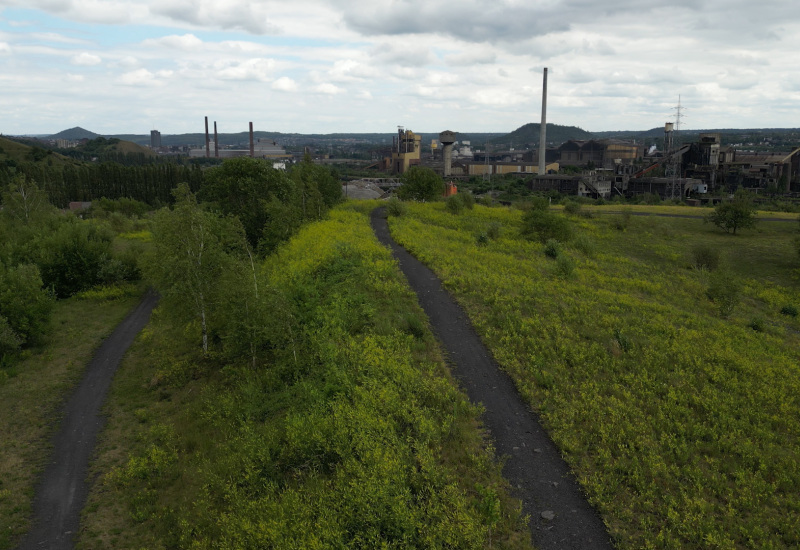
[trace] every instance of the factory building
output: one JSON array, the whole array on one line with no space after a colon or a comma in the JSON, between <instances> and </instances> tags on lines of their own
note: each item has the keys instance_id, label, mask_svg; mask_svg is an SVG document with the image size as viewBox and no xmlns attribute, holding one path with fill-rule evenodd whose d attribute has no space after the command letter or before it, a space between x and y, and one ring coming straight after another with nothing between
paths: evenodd
<instances>
[{"instance_id":1,"label":"factory building","mask_svg":"<svg viewBox=\"0 0 800 550\"><path fill-rule=\"evenodd\" d=\"M409 130L404 130L402 127L398 129L398 135L394 138L390 167L391 172L395 174L403 174L412 166L421 164L421 136Z\"/></svg>"},{"instance_id":2,"label":"factory building","mask_svg":"<svg viewBox=\"0 0 800 550\"><path fill-rule=\"evenodd\" d=\"M616 164L630 164L642 158L644 154L644 147L630 142L608 139L610 140L590 140L586 141L570 140L558 147L560 164L567 166L584 166L589 165L609 168Z\"/></svg>"}]
</instances>

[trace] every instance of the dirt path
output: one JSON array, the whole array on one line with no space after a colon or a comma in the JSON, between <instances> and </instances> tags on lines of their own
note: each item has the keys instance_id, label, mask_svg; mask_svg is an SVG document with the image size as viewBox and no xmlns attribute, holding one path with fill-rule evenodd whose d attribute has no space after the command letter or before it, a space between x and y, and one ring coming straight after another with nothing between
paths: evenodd
<instances>
[{"instance_id":1,"label":"dirt path","mask_svg":"<svg viewBox=\"0 0 800 550\"><path fill-rule=\"evenodd\" d=\"M555 446L540 424L537 417L522 400L509 377L500 370L472 327L467 316L443 288L435 274L392 240L382 208L372 212L372 226L380 242L390 248L429 318L434 331L446 350L452 371L474 403L482 403L485 409L483 421L494 442L498 455L507 457L502 473L516 490L514 495L522 500L524 513L529 514L532 535L535 545L542 549L613 549L604 525L595 510L589 505Z\"/></svg>"},{"instance_id":2,"label":"dirt path","mask_svg":"<svg viewBox=\"0 0 800 550\"><path fill-rule=\"evenodd\" d=\"M73 538L78 529L80 512L86 500L88 492L87 476L89 460L94 448L96 438L104 423L104 418L99 414L115 372L123 356L137 335L148 322L151 312L158 300L156 294L148 293L140 303L102 344L88 366L83 378L66 404L58 432L54 435L52 459L46 467L35 494L33 507L34 513L32 530L22 540L19 550L60 550L73 548Z\"/></svg>"}]
</instances>

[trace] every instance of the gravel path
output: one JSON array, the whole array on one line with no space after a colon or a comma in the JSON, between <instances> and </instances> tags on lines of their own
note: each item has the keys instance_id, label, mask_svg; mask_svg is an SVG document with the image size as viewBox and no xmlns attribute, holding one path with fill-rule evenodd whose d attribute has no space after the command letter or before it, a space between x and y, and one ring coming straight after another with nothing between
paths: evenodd
<instances>
[{"instance_id":1,"label":"gravel path","mask_svg":"<svg viewBox=\"0 0 800 550\"><path fill-rule=\"evenodd\" d=\"M100 411L119 363L136 336L148 322L151 312L158 300L156 294L148 293L140 303L102 344L88 366L83 378L66 404L59 429L53 439L53 455L35 492L33 526L18 548L22 550L65 550L73 548L73 538L78 529L80 512L88 495L87 477L89 460L94 449L96 438L104 423Z\"/></svg>"},{"instance_id":2,"label":"gravel path","mask_svg":"<svg viewBox=\"0 0 800 550\"><path fill-rule=\"evenodd\" d=\"M551 439L540 425L538 418L522 400L509 377L500 370L472 327L467 316L443 288L435 274L396 243L390 235L383 208L372 212L371 223L379 241L391 249L429 319L435 333L443 345L454 374L474 403L481 403L485 409L483 421L494 442L498 455L507 457L502 471L523 503L523 511L530 516L530 527L535 545L542 549L608 549L613 548L602 520L587 501Z\"/></svg>"}]
</instances>

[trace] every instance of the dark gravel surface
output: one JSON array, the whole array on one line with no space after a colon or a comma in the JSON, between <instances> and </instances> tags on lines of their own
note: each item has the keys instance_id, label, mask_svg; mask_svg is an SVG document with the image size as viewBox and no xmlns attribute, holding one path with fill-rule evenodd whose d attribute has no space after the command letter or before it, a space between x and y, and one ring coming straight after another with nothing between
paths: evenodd
<instances>
[{"instance_id":1,"label":"dark gravel surface","mask_svg":"<svg viewBox=\"0 0 800 550\"><path fill-rule=\"evenodd\" d=\"M104 425L104 418L99 414L113 377L125 353L137 335L147 323L151 313L158 300L156 294L148 293L139 304L120 324L99 348L88 366L83 378L66 404L58 431L53 438L53 453L35 493L33 527L18 548L22 550L66 550L74 547L73 540L79 526L79 516L88 494L87 476L89 461L94 448L97 435Z\"/></svg>"},{"instance_id":2,"label":"dark gravel surface","mask_svg":"<svg viewBox=\"0 0 800 550\"><path fill-rule=\"evenodd\" d=\"M383 208L372 212L372 226L380 242L390 248L429 319L435 333L445 349L453 373L474 403L481 403L485 409L482 419L494 442L498 455L506 457L503 473L514 489L515 496L523 501L523 511L530 516L530 526L534 544L541 549L609 549L613 547L602 520L586 499L553 442L540 425L538 418L522 400L510 378L500 370L474 330L467 316L444 289L435 274L391 239Z\"/></svg>"}]
</instances>

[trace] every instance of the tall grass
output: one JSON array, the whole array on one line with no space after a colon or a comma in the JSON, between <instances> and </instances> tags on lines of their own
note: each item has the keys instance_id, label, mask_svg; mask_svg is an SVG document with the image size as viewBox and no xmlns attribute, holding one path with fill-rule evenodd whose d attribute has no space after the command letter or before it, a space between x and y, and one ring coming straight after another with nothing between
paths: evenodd
<instances>
[{"instance_id":1,"label":"tall grass","mask_svg":"<svg viewBox=\"0 0 800 550\"><path fill-rule=\"evenodd\" d=\"M800 546L800 422L800 325L796 318L779 313L782 306L800 302L797 284L798 262L790 247L794 224L764 224L752 235L730 236L715 233L697 220L667 218L631 218L625 231L616 231L613 218L574 219L576 237L586 236L595 244L592 256L571 254L576 266L570 278L561 276L542 252L545 245L520 238L522 215L517 211L481 208L454 218L437 205L410 205L407 216L389 221L394 237L434 269L463 305L500 364L512 375L521 393L539 413L621 548L788 548ZM685 252L695 245L713 246L732 259L730 272L740 286L738 303L725 319L706 292L712 282L708 271L694 269ZM489 217L509 228L499 240L477 247L472 235Z\"/></svg>"}]
</instances>

